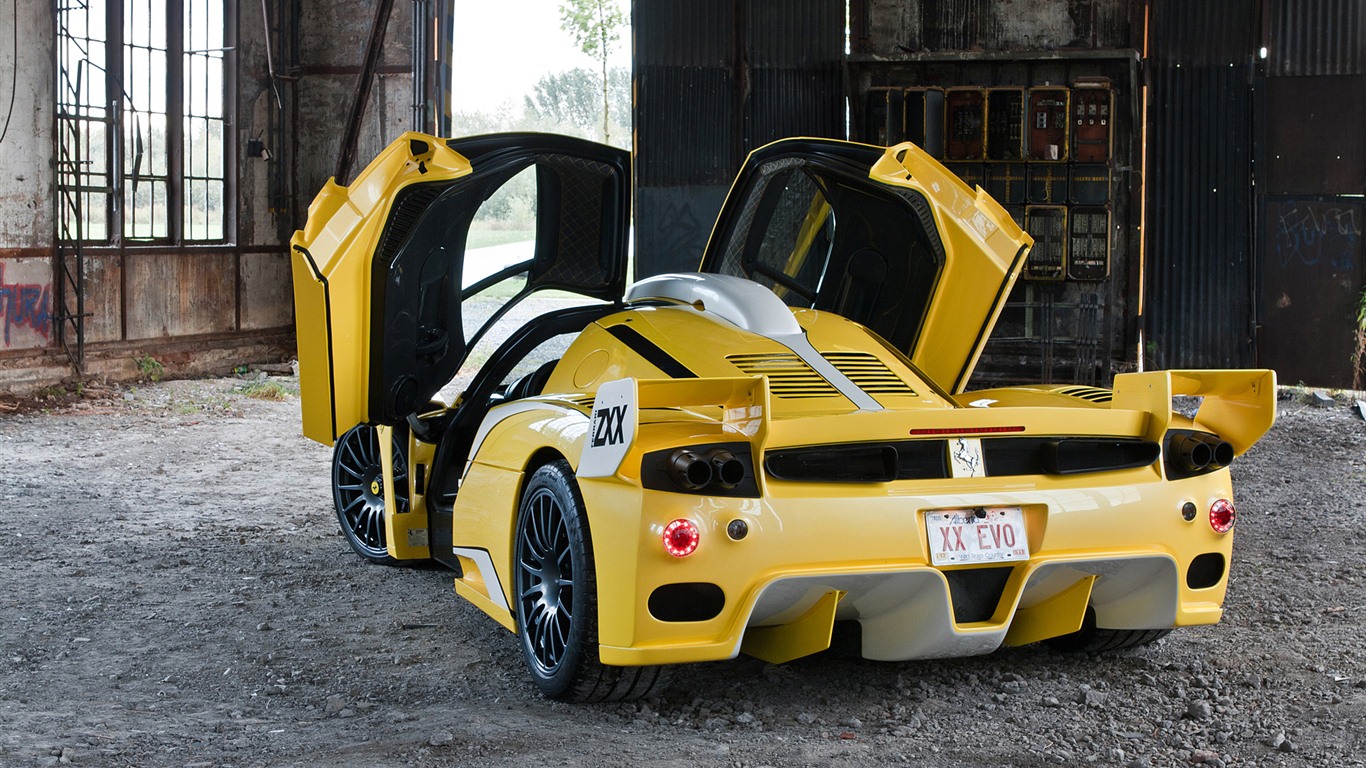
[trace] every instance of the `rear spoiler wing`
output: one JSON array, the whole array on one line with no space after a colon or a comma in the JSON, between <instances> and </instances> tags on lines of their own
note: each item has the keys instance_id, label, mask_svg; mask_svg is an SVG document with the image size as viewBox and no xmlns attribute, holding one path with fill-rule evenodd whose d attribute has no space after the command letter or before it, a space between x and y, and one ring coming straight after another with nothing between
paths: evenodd
<instances>
[{"instance_id":1,"label":"rear spoiler wing","mask_svg":"<svg viewBox=\"0 0 1366 768\"><path fill-rule=\"evenodd\" d=\"M650 380L622 379L605 383L598 389L592 408L589 427L577 473L578 477L607 477L616 472L634 440L640 409L686 407L720 407L724 425L762 443L766 436L770 397L767 379L759 376L695 379L666 379Z\"/></svg>"},{"instance_id":2,"label":"rear spoiler wing","mask_svg":"<svg viewBox=\"0 0 1366 768\"><path fill-rule=\"evenodd\" d=\"M1171 424L1173 416L1172 400L1176 395L1203 398L1193 421L1197 427L1214 433L1232 445L1236 454L1241 455L1272 427L1276 412L1276 376L1273 370L1169 370L1151 372L1119 374L1114 379L1112 408L1149 412L1151 416L1145 437L1159 443Z\"/></svg>"},{"instance_id":3,"label":"rear spoiler wing","mask_svg":"<svg viewBox=\"0 0 1366 768\"><path fill-rule=\"evenodd\" d=\"M785 445L798 433L824 434L853 419L876 432L882 426L902 427L906 416L892 412L849 414L773 423L767 378L755 377L644 380L622 379L603 384L596 393L577 474L581 477L607 477L616 473L634 441L642 409L706 407L720 408L718 415L726 427L762 446L772 437ZM1033 408L1039 418L1071 418L1073 424L1095 434L1125 434L1161 444L1174 419L1173 397L1185 396L1203 398L1193 421L1196 427L1216 434L1241 455L1272 427L1276 411L1276 382L1274 370L1175 370L1117 375L1109 409ZM918 413L916 423L931 428L951 428L962 424L963 410ZM1020 422L1012 408L994 409L970 409L975 422L988 425Z\"/></svg>"}]
</instances>

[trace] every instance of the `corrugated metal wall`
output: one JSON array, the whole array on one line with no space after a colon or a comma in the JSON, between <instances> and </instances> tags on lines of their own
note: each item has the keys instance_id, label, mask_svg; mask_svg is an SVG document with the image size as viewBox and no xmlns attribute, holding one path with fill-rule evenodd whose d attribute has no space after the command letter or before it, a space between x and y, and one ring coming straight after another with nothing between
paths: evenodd
<instances>
[{"instance_id":1,"label":"corrugated metal wall","mask_svg":"<svg viewBox=\"0 0 1366 768\"><path fill-rule=\"evenodd\" d=\"M635 99L636 198L635 202L636 276L695 269L730 182L747 152L775 139L797 135L842 137L844 133L844 95L842 72L844 41L844 3L837 0L683 0L669 3L638 3L633 8Z\"/></svg>"},{"instance_id":2,"label":"corrugated metal wall","mask_svg":"<svg viewBox=\"0 0 1366 768\"><path fill-rule=\"evenodd\" d=\"M740 151L735 81L736 21L733 3L713 0L680 0L668 3L637 3L633 10L635 90L636 180L643 187L726 184L730 177L726 171Z\"/></svg>"},{"instance_id":3,"label":"corrugated metal wall","mask_svg":"<svg viewBox=\"0 0 1366 768\"><path fill-rule=\"evenodd\" d=\"M1270 0L1267 75L1272 76L1313 76L1359 74L1366 70L1366 3L1359 0Z\"/></svg>"},{"instance_id":4,"label":"corrugated metal wall","mask_svg":"<svg viewBox=\"0 0 1366 768\"><path fill-rule=\"evenodd\" d=\"M1146 295L1144 300L1145 356L1149 368L1250 366L1253 362L1252 188L1251 169L1253 120L1251 70L1256 28L1254 4L1211 0L1153 0L1150 19L1149 104L1145 250Z\"/></svg>"},{"instance_id":5,"label":"corrugated metal wall","mask_svg":"<svg viewBox=\"0 0 1366 768\"><path fill-rule=\"evenodd\" d=\"M1356 314L1366 276L1366 207L1361 196L1366 190L1366 20L1366 4L1357 0L1269 0L1262 45L1266 46L1265 76L1257 81L1262 129L1256 166L1259 302L1258 365L1275 368L1283 382L1302 381L1315 386L1361 387L1363 379L1354 376Z\"/></svg>"}]
</instances>

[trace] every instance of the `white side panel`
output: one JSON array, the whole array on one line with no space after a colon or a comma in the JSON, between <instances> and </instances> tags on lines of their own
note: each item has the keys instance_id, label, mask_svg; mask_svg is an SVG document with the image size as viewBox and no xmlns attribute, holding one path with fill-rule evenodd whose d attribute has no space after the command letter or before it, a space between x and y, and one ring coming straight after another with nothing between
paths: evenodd
<instances>
[{"instance_id":1,"label":"white side panel","mask_svg":"<svg viewBox=\"0 0 1366 768\"><path fill-rule=\"evenodd\" d=\"M621 379L603 384L597 392L593 407L591 420L577 474L581 477L607 477L615 474L633 442L638 420L637 392L635 379Z\"/></svg>"}]
</instances>

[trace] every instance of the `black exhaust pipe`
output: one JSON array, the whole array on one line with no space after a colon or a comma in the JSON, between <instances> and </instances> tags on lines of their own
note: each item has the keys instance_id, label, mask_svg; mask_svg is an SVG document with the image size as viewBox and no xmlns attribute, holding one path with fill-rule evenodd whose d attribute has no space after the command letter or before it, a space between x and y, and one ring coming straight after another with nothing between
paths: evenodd
<instances>
[{"instance_id":1,"label":"black exhaust pipe","mask_svg":"<svg viewBox=\"0 0 1366 768\"><path fill-rule=\"evenodd\" d=\"M725 489L733 489L745 479L745 464L730 451L723 448L717 448L708 452L706 458L710 461L713 478Z\"/></svg>"},{"instance_id":2,"label":"black exhaust pipe","mask_svg":"<svg viewBox=\"0 0 1366 768\"><path fill-rule=\"evenodd\" d=\"M710 484L713 478L712 462L686 449L679 449L671 456L668 467L668 473L673 482L684 490L697 491Z\"/></svg>"},{"instance_id":3,"label":"black exhaust pipe","mask_svg":"<svg viewBox=\"0 0 1366 768\"><path fill-rule=\"evenodd\" d=\"M1221 439L1214 435L1201 435L1200 439L1210 447L1210 459L1207 467L1212 470L1217 470L1228 466L1234 458L1234 449L1230 443Z\"/></svg>"},{"instance_id":4,"label":"black exhaust pipe","mask_svg":"<svg viewBox=\"0 0 1366 768\"><path fill-rule=\"evenodd\" d=\"M1177 436L1170 444L1180 465L1186 472L1199 472L1208 468L1214 457L1214 449L1206 440L1195 434Z\"/></svg>"}]
</instances>

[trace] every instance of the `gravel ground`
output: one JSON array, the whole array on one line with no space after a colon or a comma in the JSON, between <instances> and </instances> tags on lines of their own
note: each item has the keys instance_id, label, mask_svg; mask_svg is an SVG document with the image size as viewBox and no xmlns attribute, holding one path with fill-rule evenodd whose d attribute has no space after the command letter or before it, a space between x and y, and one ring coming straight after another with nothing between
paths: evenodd
<instances>
[{"instance_id":1,"label":"gravel ground","mask_svg":"<svg viewBox=\"0 0 1366 768\"><path fill-rule=\"evenodd\" d=\"M328 484L330 451L299 436L297 397L264 401L247 396L239 379L169 382L0 414L0 516L0 766L573 765L779 766L784 765L1033 765L1212 766L1363 765L1366 757L1363 557L1366 553L1366 424L1345 407L1314 408L1283 400L1276 429L1234 467L1240 514L1228 609L1221 625L1180 630L1151 647L1109 655L1067 656L1034 646L961 660L882 664L858 659L850 637L840 636L832 651L779 667L748 659L679 668L664 694L633 705L573 706L544 701L526 679L514 637L453 595L449 574L438 569L369 567L353 556L335 527Z\"/></svg>"}]
</instances>

